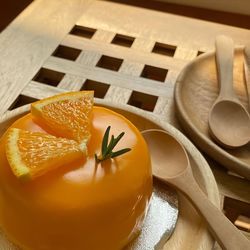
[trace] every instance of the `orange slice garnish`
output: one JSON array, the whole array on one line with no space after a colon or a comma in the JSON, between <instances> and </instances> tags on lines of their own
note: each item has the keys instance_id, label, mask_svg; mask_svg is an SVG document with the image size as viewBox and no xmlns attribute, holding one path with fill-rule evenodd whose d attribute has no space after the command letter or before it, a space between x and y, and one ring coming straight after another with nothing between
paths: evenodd
<instances>
[{"instance_id":1,"label":"orange slice garnish","mask_svg":"<svg viewBox=\"0 0 250 250\"><path fill-rule=\"evenodd\" d=\"M39 132L32 132L19 129L15 128L11 128L7 133L6 151L6 155L10 166L14 175L21 179L33 179L59 167L70 163L79 159L82 159L86 153L86 151L82 150L79 145L76 141L63 138L58 138L54 136Z\"/></svg>"},{"instance_id":2,"label":"orange slice garnish","mask_svg":"<svg viewBox=\"0 0 250 250\"><path fill-rule=\"evenodd\" d=\"M39 124L44 125L50 129L55 135L74 140L84 147L90 138L90 125L91 115L93 107L93 103L94 91L80 91L78 92L70 92L63 94L58 95L35 102L31 106L31 112L34 118Z\"/></svg>"}]
</instances>

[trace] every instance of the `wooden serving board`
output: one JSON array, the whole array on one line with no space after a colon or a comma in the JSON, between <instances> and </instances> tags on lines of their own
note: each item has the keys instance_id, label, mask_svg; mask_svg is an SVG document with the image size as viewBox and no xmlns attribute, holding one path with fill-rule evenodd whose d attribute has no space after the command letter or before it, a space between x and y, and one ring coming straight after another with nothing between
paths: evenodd
<instances>
[{"instance_id":1,"label":"wooden serving board","mask_svg":"<svg viewBox=\"0 0 250 250\"><path fill-rule=\"evenodd\" d=\"M215 53L211 52L202 55L191 62L183 69L176 82L175 95L175 100L179 117L184 129L196 144L198 146L212 158L218 161L222 165L235 172L245 177L250 180L250 143L239 148L233 149L224 149L214 142L209 133L208 120L210 110L218 95L219 89L217 77L215 58ZM234 63L234 87L235 91L243 105L249 110L248 103L248 98L243 69L243 50L238 48L235 52Z\"/></svg>"},{"instance_id":2,"label":"wooden serving board","mask_svg":"<svg viewBox=\"0 0 250 250\"><path fill-rule=\"evenodd\" d=\"M220 206L219 195L217 185L208 164L199 152L189 140L180 132L168 123L162 121L154 115L139 110L135 108L111 103L101 100L96 100L96 104L107 107L125 116L141 130L152 128L159 128L165 130L179 140L185 147L190 157L193 171L196 179L200 186L207 195L210 200L218 207ZM179 194L179 216L175 231L171 237L164 246L163 250L171 249L186 250L190 249L210 250L215 242L211 237L203 221L189 202L183 195ZM0 137L12 123L21 116L28 112L29 108L28 106L24 106L8 113L2 116L0 120ZM0 246L6 246L5 248L1 248L1 250L16 250L16 248L10 246L4 237L0 238Z\"/></svg>"}]
</instances>

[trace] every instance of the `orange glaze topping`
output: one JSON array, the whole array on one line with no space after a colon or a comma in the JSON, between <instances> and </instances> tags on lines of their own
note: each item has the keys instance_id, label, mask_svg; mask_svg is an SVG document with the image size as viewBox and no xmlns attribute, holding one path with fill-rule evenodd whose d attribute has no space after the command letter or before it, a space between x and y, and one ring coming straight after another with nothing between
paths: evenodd
<instances>
[{"instance_id":1,"label":"orange glaze topping","mask_svg":"<svg viewBox=\"0 0 250 250\"><path fill-rule=\"evenodd\" d=\"M149 153L145 141L135 126L122 116L110 110L100 107L94 107L93 114L90 140L88 144L88 157L50 172L32 181L22 182L13 175L5 155L5 144L6 136L4 135L0 141L0 225L11 241L26 250L81 250L85 249L98 250L116 250L121 249L140 231L152 190L152 177ZM117 145L116 150L129 147L131 151L114 159L105 161L97 165L95 163L94 154L100 152L102 139L106 129L110 125L112 134L116 136L124 131L125 135ZM11 127L20 128L24 130L46 132L33 121L30 113L15 122Z\"/></svg>"}]
</instances>

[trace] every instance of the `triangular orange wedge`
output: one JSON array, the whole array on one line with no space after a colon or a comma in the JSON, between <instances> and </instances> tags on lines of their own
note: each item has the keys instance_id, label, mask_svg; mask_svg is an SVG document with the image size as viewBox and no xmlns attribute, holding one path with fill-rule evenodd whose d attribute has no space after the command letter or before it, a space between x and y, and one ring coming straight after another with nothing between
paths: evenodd
<instances>
[{"instance_id":1,"label":"triangular orange wedge","mask_svg":"<svg viewBox=\"0 0 250 250\"><path fill-rule=\"evenodd\" d=\"M31 104L31 112L34 118L39 124L47 126L55 135L74 140L78 142L79 144L84 146L88 141L90 137L90 125L91 115L93 107L93 103L94 91L81 91L77 92L70 92L58 95L51 97L35 102Z\"/></svg>"},{"instance_id":2,"label":"triangular orange wedge","mask_svg":"<svg viewBox=\"0 0 250 250\"><path fill-rule=\"evenodd\" d=\"M68 164L76 160L83 158L86 153L86 149L85 151L81 149L78 143L73 140L62 138L58 138L54 136L39 132L32 132L19 129L15 128L11 128L7 133L6 151L6 155L10 166L13 172L18 178L23 179L33 179L63 165Z\"/></svg>"}]
</instances>

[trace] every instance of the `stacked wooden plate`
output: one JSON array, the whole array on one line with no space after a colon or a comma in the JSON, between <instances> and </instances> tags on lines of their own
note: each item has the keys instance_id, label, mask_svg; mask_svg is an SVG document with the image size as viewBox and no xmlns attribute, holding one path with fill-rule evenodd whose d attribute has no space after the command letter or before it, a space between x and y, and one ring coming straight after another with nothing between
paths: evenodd
<instances>
[{"instance_id":1,"label":"stacked wooden plate","mask_svg":"<svg viewBox=\"0 0 250 250\"><path fill-rule=\"evenodd\" d=\"M234 149L224 149L214 142L211 137L208 130L208 120L209 112L218 95L219 90L217 76L215 57L215 53L211 52L200 56L186 66L177 79L175 91L175 100L179 119L184 129L188 135L197 146L211 157L227 168L245 177L250 180L250 143L244 146ZM243 68L243 63L244 57L242 48L237 48L235 51L234 66L234 88L242 104L248 109L248 100Z\"/></svg>"}]
</instances>

